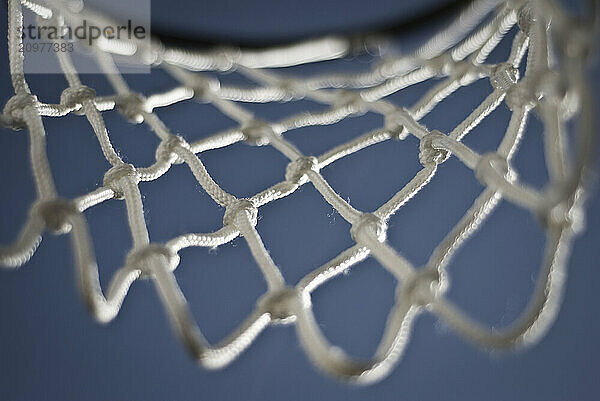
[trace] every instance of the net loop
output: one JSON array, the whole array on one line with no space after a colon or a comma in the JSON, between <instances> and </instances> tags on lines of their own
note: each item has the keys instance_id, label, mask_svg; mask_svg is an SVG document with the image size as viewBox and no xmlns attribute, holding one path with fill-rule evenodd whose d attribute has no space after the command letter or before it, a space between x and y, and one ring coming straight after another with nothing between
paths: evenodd
<instances>
[{"instance_id":1,"label":"net loop","mask_svg":"<svg viewBox=\"0 0 600 401\"><path fill-rule=\"evenodd\" d=\"M163 140L158 146L155 153L155 159L158 161L164 161L170 164L182 164L184 161L182 157L177 153L177 149L185 149L190 150L191 148L190 144L182 137L178 135L170 135L167 139Z\"/></svg>"},{"instance_id":2,"label":"net loop","mask_svg":"<svg viewBox=\"0 0 600 401\"><path fill-rule=\"evenodd\" d=\"M75 114L82 114L81 109L85 101L91 100L93 101L96 97L96 91L88 86L82 85L78 85L76 86L68 87L63 90L60 97L60 103L66 107L72 109L76 109Z\"/></svg>"},{"instance_id":3,"label":"net loop","mask_svg":"<svg viewBox=\"0 0 600 401\"><path fill-rule=\"evenodd\" d=\"M226 207L223 219L223 226L231 225L238 228L237 220L241 217L247 219L253 227L257 225L258 210L250 200L246 199L239 199L234 202Z\"/></svg>"},{"instance_id":4,"label":"net loop","mask_svg":"<svg viewBox=\"0 0 600 401\"><path fill-rule=\"evenodd\" d=\"M424 166L428 166L434 164L440 164L446 161L450 156L450 152L446 149L434 145L433 140L444 137L446 136L437 130L433 130L422 138L421 138L419 150L419 159L420 163Z\"/></svg>"},{"instance_id":5,"label":"net loop","mask_svg":"<svg viewBox=\"0 0 600 401\"><path fill-rule=\"evenodd\" d=\"M320 170L317 158L312 156L304 156L296 159L288 163L286 170L285 177L287 181L295 185L302 185L308 181L307 173L310 171L318 172Z\"/></svg>"},{"instance_id":6,"label":"net loop","mask_svg":"<svg viewBox=\"0 0 600 401\"><path fill-rule=\"evenodd\" d=\"M36 96L29 93L18 93L11 97L7 102L3 110L3 115L6 125L15 130L19 130L27 127L25 120L24 113L26 108L31 107L37 108L39 104Z\"/></svg>"},{"instance_id":7,"label":"net loop","mask_svg":"<svg viewBox=\"0 0 600 401\"><path fill-rule=\"evenodd\" d=\"M56 234L63 234L68 233L72 227L69 217L80 213L73 202L71 200L60 198L55 198L53 199L38 201L33 207L32 212L40 217L48 230Z\"/></svg>"},{"instance_id":8,"label":"net loop","mask_svg":"<svg viewBox=\"0 0 600 401\"><path fill-rule=\"evenodd\" d=\"M300 295L295 287L287 286L283 288L275 291L269 292L260 298L258 302L259 308L263 311L270 314L273 324L286 324L293 323L296 319L298 308L300 308L302 304Z\"/></svg>"},{"instance_id":9,"label":"net loop","mask_svg":"<svg viewBox=\"0 0 600 401\"><path fill-rule=\"evenodd\" d=\"M155 243L151 243L142 248L134 249L127 254L126 265L131 269L141 271L141 277L146 278L154 277L155 269L159 266L165 267L171 272L175 270L179 264L180 259L178 254L163 244Z\"/></svg>"},{"instance_id":10,"label":"net loop","mask_svg":"<svg viewBox=\"0 0 600 401\"><path fill-rule=\"evenodd\" d=\"M140 177L134 166L126 163L122 163L112 167L105 173L103 181L103 185L113 191L115 199L123 199L124 195L122 191L122 185L121 181L123 178L127 178L131 180L136 184L140 181Z\"/></svg>"},{"instance_id":11,"label":"net loop","mask_svg":"<svg viewBox=\"0 0 600 401\"><path fill-rule=\"evenodd\" d=\"M350 232L352 239L357 243L362 242L360 237L367 235L372 235L376 237L379 242L385 242L387 235L387 225L384 220L371 213L363 213L357 221L353 223Z\"/></svg>"}]
</instances>

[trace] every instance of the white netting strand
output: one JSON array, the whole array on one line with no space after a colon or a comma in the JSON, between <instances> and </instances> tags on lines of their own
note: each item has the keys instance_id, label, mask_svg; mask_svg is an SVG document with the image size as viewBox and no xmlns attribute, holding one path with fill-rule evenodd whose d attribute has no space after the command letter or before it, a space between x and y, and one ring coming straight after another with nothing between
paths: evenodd
<instances>
[{"instance_id":1,"label":"white netting strand","mask_svg":"<svg viewBox=\"0 0 600 401\"><path fill-rule=\"evenodd\" d=\"M382 379L399 360L407 343L414 317L425 310L434 314L471 341L486 347L503 348L535 342L546 330L557 314L565 279L565 261L573 235L580 225L583 182L590 157L591 119L584 72L588 49L581 39L591 35L586 24L573 23L551 0L498 2L486 0L476 1L446 29L440 32L413 53L374 64L367 73L293 77L282 75L274 68L344 57L351 48L351 41L343 37L328 37L295 45L258 51L224 48L217 51L191 51L154 44L150 49L134 42L134 57L167 70L180 85L163 93L144 95L132 92L113 64L111 43L99 42L92 50L115 90L115 96L97 97L93 89L82 85L67 53L56 53L69 84L60 97L60 104L46 104L31 93L25 77L17 27L22 24L23 6L38 14L41 23L58 24L76 21L86 9L76 13L66 8L47 8L32 1L9 0L9 60L15 95L7 102L1 118L4 125L29 131L31 164L38 195L27 222L14 244L0 248L0 264L11 267L23 265L34 253L45 230L70 234L84 298L96 320L107 323L116 316L131 284L141 276L152 278L173 325L189 352L206 368L219 368L231 363L269 324L295 324L303 348L316 365L332 375L365 383ZM491 330L470 318L444 296L448 288L446 267L455 251L479 228L503 198L538 215L548 237L540 275L528 307L512 325L503 330ZM258 300L254 312L228 337L215 346L208 343L197 326L173 273L179 263L179 250L188 247L216 247L240 236L244 238L269 287L267 293ZM266 248L256 226L260 207L290 194L309 182L351 225L350 233L356 244L304 277L295 285L288 284ZM370 360L356 360L330 344L317 324L311 306L311 291L371 255L397 279L397 296L376 354ZM469 168L486 188L436 249L425 266L418 269L386 242L387 220L429 182L448 157L456 157ZM319 172L326 166L374 144L411 135L420 140L419 159L423 168L387 202L373 212L358 211L335 191ZM175 164L185 164L212 200L224 208L223 226L213 233L185 233L163 244L150 242L138 182L157 180ZM105 174L100 188L70 201L57 195L46 153L43 117L57 118L72 113L86 116L111 167ZM289 159L284 180L247 199L238 199L215 183L199 157L204 151L243 142L274 147ZM101 287L93 247L84 211L114 198L125 200L133 244L124 265L115 274L106 293ZM328 125L368 111L384 115L385 125L317 156L304 154L285 138L285 132L311 125ZM191 143L171 132L152 110L193 98L211 104L239 125ZM160 139L155 163L145 168L126 164L112 146L101 112L117 108L131 123L145 123ZM540 192L519 181L511 165L529 114L537 109L544 123L545 156L550 178L547 188ZM486 77L494 89L484 101L450 133L431 130L419 121L454 91ZM497 151L481 155L460 141L505 100L513 114ZM295 115L276 121L261 121L242 105L246 102L264 103L296 100L306 98L326 106L322 111ZM384 98L409 86L434 78L441 79L410 109L396 106ZM520 25L506 62L486 65L487 57L514 24ZM251 87L227 86L201 72L235 70L258 84ZM580 154L570 158L565 146L565 120L578 115ZM527 54L525 75L519 78L519 67Z\"/></svg>"}]
</instances>

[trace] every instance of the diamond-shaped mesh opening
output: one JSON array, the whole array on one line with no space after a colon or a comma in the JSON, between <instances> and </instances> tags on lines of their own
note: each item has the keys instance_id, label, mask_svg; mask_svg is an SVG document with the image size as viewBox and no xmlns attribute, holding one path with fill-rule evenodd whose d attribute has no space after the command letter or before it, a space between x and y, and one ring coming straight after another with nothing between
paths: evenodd
<instances>
[{"instance_id":1,"label":"diamond-shaped mesh opening","mask_svg":"<svg viewBox=\"0 0 600 401\"><path fill-rule=\"evenodd\" d=\"M540 273L545 238L538 222L525 211L507 202L502 202L484 224L457 253L447 268L452 282L448 297L475 318L497 328L506 327L522 313L530 298Z\"/></svg>"},{"instance_id":2,"label":"diamond-shaped mesh opening","mask_svg":"<svg viewBox=\"0 0 600 401\"><path fill-rule=\"evenodd\" d=\"M206 248L193 248L181 252L182 261L175 274L182 291L188 302L199 327L209 342L216 344L234 330L253 310L257 301L267 288L259 268L252 259L247 246L243 239L239 238L230 243L214 249ZM243 264L238 263L241 258L248 261Z\"/></svg>"},{"instance_id":3,"label":"diamond-shaped mesh opening","mask_svg":"<svg viewBox=\"0 0 600 401\"><path fill-rule=\"evenodd\" d=\"M523 136L522 143L515 154L513 163L514 167L522 181L536 188L544 188L549 181L548 172L548 167L544 158L538 156L541 153L547 156L545 147L544 128L538 117L532 113L528 121L527 130Z\"/></svg>"},{"instance_id":4,"label":"diamond-shaped mesh opening","mask_svg":"<svg viewBox=\"0 0 600 401\"><path fill-rule=\"evenodd\" d=\"M292 285L298 283L302 278L313 270L315 266L319 266L336 256L339 252L349 247L354 243L348 234L349 225L330 205L323 201L322 196L308 183L289 196L276 202L268 204L261 208L257 227L273 259L280 268L287 282ZM304 246L297 246L300 242ZM305 251L310 248L310 252Z\"/></svg>"},{"instance_id":5,"label":"diamond-shaped mesh opening","mask_svg":"<svg viewBox=\"0 0 600 401\"><path fill-rule=\"evenodd\" d=\"M285 179L284 174L288 160L273 148L268 146L255 147L242 143L237 143L225 149L220 149L203 152L199 156L217 183L238 197L249 197Z\"/></svg>"},{"instance_id":6,"label":"diamond-shaped mesh opening","mask_svg":"<svg viewBox=\"0 0 600 401\"><path fill-rule=\"evenodd\" d=\"M160 186L155 186L150 182L140 182L140 189L144 202L145 216L152 241L164 242L176 236L191 232L211 232L221 227L224 209L215 204L196 182L192 174L184 164L179 166L172 166L170 171L162 177ZM156 212L167 206L173 211L168 215ZM198 213L197 210L203 210L203 213ZM176 192L177 196L173 196Z\"/></svg>"},{"instance_id":7,"label":"diamond-shaped mesh opening","mask_svg":"<svg viewBox=\"0 0 600 401\"><path fill-rule=\"evenodd\" d=\"M50 163L57 166L52 172L58 191L66 197L76 197L94 190L102 183L102 179L106 171L110 167L97 145L98 142L95 133L84 116L69 115L59 119L45 118L44 123L49 132L46 138L48 159ZM82 153L81 149L90 150ZM108 117L105 121L111 121Z\"/></svg>"},{"instance_id":8,"label":"diamond-shaped mesh opening","mask_svg":"<svg viewBox=\"0 0 600 401\"><path fill-rule=\"evenodd\" d=\"M343 158L324 168L323 175L340 196L360 210L373 211L384 203L409 182L422 167L419 163L416 153L419 145L412 137L402 141L391 140L371 146L361 151ZM375 181L373 177L379 177Z\"/></svg>"},{"instance_id":9,"label":"diamond-shaped mesh opening","mask_svg":"<svg viewBox=\"0 0 600 401\"><path fill-rule=\"evenodd\" d=\"M392 276L387 272L372 258L368 258L337 278L318 288L312 295L312 303L316 319L324 333L331 343L345 350L348 354L361 358L367 359L374 355L383 334L387 318L394 304L396 283Z\"/></svg>"},{"instance_id":10,"label":"diamond-shaped mesh opening","mask_svg":"<svg viewBox=\"0 0 600 401\"><path fill-rule=\"evenodd\" d=\"M102 205L102 207L89 209L84 213L89 223L90 234L94 240L93 241L97 262L99 279L103 288L108 288L115 272L125 265L126 257L132 245L132 240L127 223L127 212L125 203L122 201L113 200Z\"/></svg>"},{"instance_id":11,"label":"diamond-shaped mesh opening","mask_svg":"<svg viewBox=\"0 0 600 401\"><path fill-rule=\"evenodd\" d=\"M412 199L407 202L389 221L388 240L392 246L400 251L413 263L417 266L422 266L426 264L432 252L448 232L448 228L456 224L462 217L473 201L481 193L481 185L473 176L472 172L466 168L457 160L450 158L440 169L436 176ZM439 206L442 198L443 205Z\"/></svg>"}]
</instances>

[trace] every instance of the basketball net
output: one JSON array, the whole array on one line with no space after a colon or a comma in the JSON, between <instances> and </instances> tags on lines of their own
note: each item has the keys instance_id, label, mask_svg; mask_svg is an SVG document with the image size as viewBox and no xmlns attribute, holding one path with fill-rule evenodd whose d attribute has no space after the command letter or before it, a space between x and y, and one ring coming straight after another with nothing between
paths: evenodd
<instances>
[{"instance_id":1,"label":"basketball net","mask_svg":"<svg viewBox=\"0 0 600 401\"><path fill-rule=\"evenodd\" d=\"M45 232L69 234L84 300L95 319L107 323L116 317L132 283L141 277L152 279L174 328L186 348L201 366L212 369L228 366L271 324L294 324L303 349L316 366L334 376L369 384L386 376L398 362L409 341L413 319L421 313L432 313L474 344L487 348L502 349L535 343L546 332L558 313L566 277L565 264L573 237L582 226L583 183L591 159L592 111L584 73L592 39L591 27L570 18L551 0L475 1L450 24L410 54L388 58L376 57L366 72L303 76L284 75L276 68L346 57L354 47L350 38L333 36L262 50L248 50L226 47L199 51L166 46L153 40L150 47L133 41L96 41L91 48L98 64L113 86L115 95L99 97L93 89L82 84L67 52L56 53L68 83L57 104L46 103L31 93L24 72L20 30L24 6L38 15L39 24L60 27L87 16L85 8L76 12L56 2L52 9L30 0L8 0L10 71L15 94L7 103L2 114L2 124L29 133L31 166L38 197L31 207L29 218L15 242L0 249L0 263L10 268L24 265L33 255ZM546 236L545 251L535 289L525 310L517 320L503 330L493 329L472 319L444 296L449 286L446 269L454 253L478 230L502 199L511 202L537 216ZM216 247L242 236L269 287L252 312L233 333L216 345L209 344L194 320L173 272L179 264L179 251L188 247ZM351 226L350 234L355 244L293 284L287 283L256 228L259 208L291 194L303 185L312 185ZM311 305L311 292L368 257L374 258L397 279L397 295L379 345L372 359L357 360L329 342L317 324ZM416 267L386 242L386 221L426 186L449 157L455 157L470 169L485 189L432 253L426 266ZM374 211L360 211L337 194L319 171L344 157L381 142L405 139L409 134L421 140L418 152L422 169L390 199ZM150 242L138 182L158 180L172 168L189 168L203 189L224 211L222 227L211 233L184 233L164 243ZM97 189L73 199L63 199L56 191L46 152L44 118L59 118L73 113L88 120L110 167ZM216 183L202 162L202 152L246 141L251 146L272 146L289 159L283 180L251 197L240 200ZM93 244L84 211L115 199L124 200L133 244L122 267L114 274L107 290L101 288ZM235 127L192 142L173 134L153 110L191 99L211 104L237 123ZM319 155L305 155L286 139L286 132L308 126L327 126L348 118L358 118L367 111L383 115L386 124ZM132 123L145 123L160 139L153 165L137 166L125 163L113 147L102 114L116 108ZM543 122L544 155L550 180L543 190L536 190L518 179L511 162L522 138L528 117L534 110ZM481 79L488 79L492 90L482 103L449 133L430 129L419 121L454 92ZM136 61L164 69L180 83L168 91L151 94L133 93L113 62L113 54L123 55L124 45ZM512 113L500 145L494 153L478 154L461 140L504 101ZM258 119L243 104L248 103L288 102L306 98L323 105L321 111L295 114L275 122ZM434 86L410 108L398 107L387 100L388 96L420 82L436 79ZM514 25L519 25L507 60L496 64L485 63L489 55ZM254 86L229 86L219 83L218 74L234 70L252 80ZM577 153L568 150L566 122L575 118Z\"/></svg>"}]
</instances>

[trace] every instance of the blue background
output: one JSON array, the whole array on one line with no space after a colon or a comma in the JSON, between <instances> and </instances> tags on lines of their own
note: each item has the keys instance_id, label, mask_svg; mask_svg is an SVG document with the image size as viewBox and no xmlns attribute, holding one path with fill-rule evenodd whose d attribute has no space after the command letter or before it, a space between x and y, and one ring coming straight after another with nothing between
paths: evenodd
<instances>
[{"instance_id":1,"label":"blue background","mask_svg":"<svg viewBox=\"0 0 600 401\"><path fill-rule=\"evenodd\" d=\"M278 400L282 399L529 400L597 400L600 375L597 308L600 304L598 256L600 229L600 198L594 185L587 207L587 229L576 241L570 259L566 296L556 323L538 345L516 353L491 353L477 349L452 333L445 325L426 313L417 318L405 356L387 379L365 389L338 382L317 372L300 349L293 326L268 328L238 360L222 371L209 372L197 367L174 336L151 281L136 281L117 319L105 327L94 322L85 309L77 289L68 237L47 235L32 260L18 271L0 271L0 398L8 400ZM520 313L533 289L544 243L543 232L532 215L504 201L477 234L460 250L449 267L452 286L447 296L476 318L496 327L506 326ZM357 2L325 2L285 4L262 2L200 2L186 15L199 17L182 23L186 31L194 33L194 22L208 33L256 37L289 36L336 27L365 25L401 14L407 5L387 0L375 8ZM214 343L231 331L251 310L266 286L242 238L215 250L185 249L176 276L204 333ZM309 183L289 197L260 208L257 230L290 285L352 244L348 225ZM394 279L370 258L314 292L313 302L317 318L329 340L357 356L368 357L375 349L394 298ZM483 189L470 170L451 157L428 186L391 219L388 236L391 245L419 267ZM370 212L386 201L418 171L418 142L412 137L402 141L387 141L336 162L321 172L332 186L357 209ZM175 166L156 182L140 183L151 240L160 243L184 232L210 232L220 227L223 210L214 205L185 166ZM44 118L49 159L60 195L72 198L97 188L108 167L91 129L84 117L70 115L60 119ZM249 196L284 178L286 159L271 147L252 147L242 143L199 155L217 182L236 196ZM36 194L30 174L26 132L0 129L0 244L12 241L25 219ZM103 287L123 261L130 244L124 202L112 200L86 211L94 241ZM382 124L382 117L370 113L332 126L303 128L286 134L304 153L316 155ZM211 106L189 101L157 111L169 128L191 141L235 125ZM152 163L158 140L143 126L131 126L115 111L104 113L111 140L125 160L138 166ZM448 133L491 91L488 81L482 80L454 94L423 121L429 126ZM540 189L546 181L540 123L533 116L514 163L521 179ZM464 139L479 153L497 147L511 114L504 104ZM259 117L273 120L304 110L320 110L325 107L306 100L288 104L248 105ZM66 83L61 75L27 77L35 94L46 102L57 102ZM176 85L166 74L155 70L150 76L138 75L126 78L133 88L147 94ZM368 68L367 57L322 64L289 71L300 74ZM396 104L411 106L433 82L424 83L390 97ZM0 105L12 95L6 57L0 63ZM101 95L112 92L101 76L88 75L81 78ZM174 4L152 4L157 25L163 22ZM246 81L234 73L223 76L223 82L242 83ZM491 57L498 61L507 54L507 41ZM598 66L592 70L594 92L599 93ZM6 20L6 7L0 8L0 20ZM6 43L0 43L0 54L7 54ZM5 37L5 24L1 24L0 36Z\"/></svg>"}]
</instances>

